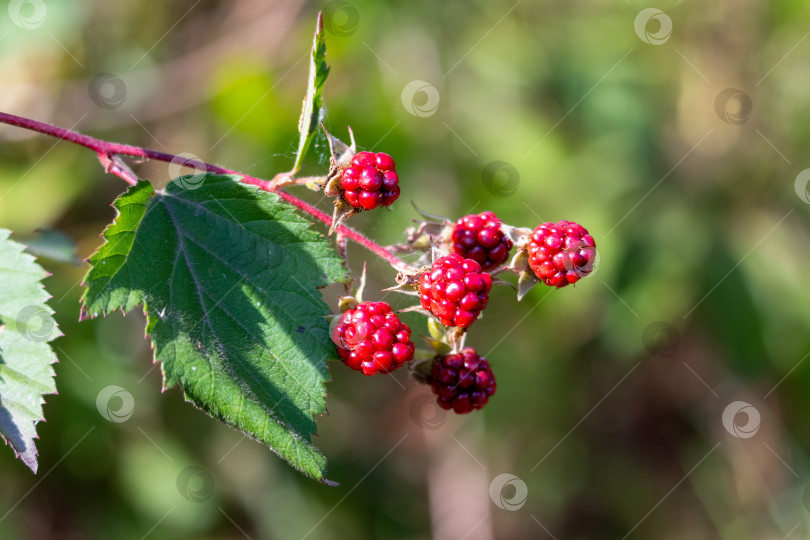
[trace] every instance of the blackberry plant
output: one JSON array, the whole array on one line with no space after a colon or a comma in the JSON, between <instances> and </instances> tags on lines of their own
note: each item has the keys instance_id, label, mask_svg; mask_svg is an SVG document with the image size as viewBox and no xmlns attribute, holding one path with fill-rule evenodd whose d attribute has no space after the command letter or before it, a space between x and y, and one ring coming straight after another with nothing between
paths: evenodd
<instances>
[{"instance_id":1,"label":"blackberry plant","mask_svg":"<svg viewBox=\"0 0 810 540\"><path fill-rule=\"evenodd\" d=\"M164 389L180 385L187 400L214 417L261 442L301 472L326 484L326 459L313 444L316 417L326 412L327 360L340 359L348 368L370 375L392 372L408 364L416 381L430 385L440 407L462 414L483 408L495 393L495 376L489 362L463 343L470 326L485 313L492 285L508 283L495 276L517 273L518 301L536 282L562 288L591 273L597 252L594 239L583 226L567 221L540 224L534 231L505 224L489 211L452 220L433 216L408 231L406 244L384 247L344 224L355 213L391 207L408 187L407 166L401 183L393 158L385 153L357 152L353 132L347 145L324 128L323 88L328 75L322 20L319 14L309 66L308 86L299 126L300 135L293 167L267 181L211 164L153 150L109 142L27 118L0 112L0 122L59 138L94 151L106 171L129 183L129 189L114 201L117 215L103 233L104 242L89 259L80 310L81 320L141 308L147 317L146 331L162 369ZM40 283L46 274L5 229L0 229L0 405L5 409L0 422L0 434L25 464L37 470L36 425L42 419L43 396L56 391L51 364L57 359L48 343L61 335L45 302L49 297ZM401 308L428 316L425 349L417 349L410 329L387 302L362 300L364 278L354 296L343 296L334 314L316 290L338 283L350 291L353 280L344 256L346 239L356 242L388 263L396 275L391 289L418 297L419 303ZM204 173L178 177L160 190L134 172L124 158L180 163ZM325 136L331 152L329 168L322 176L298 177L303 160L317 136ZM335 199L332 217L287 191L301 184ZM329 227L327 236L312 229L311 218ZM401 253L417 254L410 263L399 257Z\"/></svg>"}]
</instances>

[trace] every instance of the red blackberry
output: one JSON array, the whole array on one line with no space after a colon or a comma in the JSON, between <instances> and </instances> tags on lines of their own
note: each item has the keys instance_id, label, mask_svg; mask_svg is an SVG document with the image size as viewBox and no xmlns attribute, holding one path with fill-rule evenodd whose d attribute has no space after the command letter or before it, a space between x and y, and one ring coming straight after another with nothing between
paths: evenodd
<instances>
[{"instance_id":1,"label":"red blackberry","mask_svg":"<svg viewBox=\"0 0 810 540\"><path fill-rule=\"evenodd\" d=\"M496 381L488 361L479 355L471 348L463 348L461 353L451 354L439 357L435 360L428 381L437 397L437 402L440 407L447 410L452 409L459 414L469 413L474 409L481 409L495 392L496 388Z\"/></svg>"},{"instance_id":2,"label":"red blackberry","mask_svg":"<svg viewBox=\"0 0 810 540\"><path fill-rule=\"evenodd\" d=\"M341 174L340 184L343 189L343 197L353 208L370 210L379 206L390 206L399 197L400 191L394 160L386 153L359 152L353 157L350 165Z\"/></svg>"},{"instance_id":3,"label":"red blackberry","mask_svg":"<svg viewBox=\"0 0 810 540\"><path fill-rule=\"evenodd\" d=\"M595 241L585 228L578 224L563 220L556 223L544 223L538 226L530 236L528 246L529 264L536 276L547 285L560 288L576 282L593 271L593 266L596 255Z\"/></svg>"},{"instance_id":4,"label":"red blackberry","mask_svg":"<svg viewBox=\"0 0 810 540\"><path fill-rule=\"evenodd\" d=\"M392 372L413 358L415 346L411 340L411 329L403 323L386 302L364 302L342 314L333 329L331 335L342 361L353 370L361 371L366 375Z\"/></svg>"},{"instance_id":5,"label":"red blackberry","mask_svg":"<svg viewBox=\"0 0 810 540\"><path fill-rule=\"evenodd\" d=\"M479 263L471 259L465 259L457 254L450 254L435 261L430 269L421 276L419 286L421 306L433 314L446 326L468 327L477 319L480 313L487 305L492 282L490 275L482 270Z\"/></svg>"},{"instance_id":6,"label":"red blackberry","mask_svg":"<svg viewBox=\"0 0 810 540\"><path fill-rule=\"evenodd\" d=\"M480 264L485 271L491 270L507 260L512 243L501 231L501 222L493 212L487 211L480 214L474 214L463 217L458 220L452 232L452 251L466 258L474 260Z\"/></svg>"}]
</instances>

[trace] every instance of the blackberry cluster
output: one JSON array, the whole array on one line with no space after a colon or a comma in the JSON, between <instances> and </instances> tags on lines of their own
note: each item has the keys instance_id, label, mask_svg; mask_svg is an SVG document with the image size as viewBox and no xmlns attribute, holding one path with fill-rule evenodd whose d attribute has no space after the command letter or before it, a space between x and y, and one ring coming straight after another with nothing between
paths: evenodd
<instances>
[{"instance_id":1,"label":"blackberry cluster","mask_svg":"<svg viewBox=\"0 0 810 540\"><path fill-rule=\"evenodd\" d=\"M530 236L528 245L529 265L537 277L547 285L559 288L575 283L592 272L596 254L595 241L585 228L576 223L563 220L556 223L544 223L538 226Z\"/></svg>"},{"instance_id":2,"label":"blackberry cluster","mask_svg":"<svg viewBox=\"0 0 810 540\"><path fill-rule=\"evenodd\" d=\"M473 324L487 304L492 283L491 275L483 271L479 263L471 259L465 259L457 254L450 254L435 261L429 270L421 276L419 284L420 302L423 308L435 315L444 325L466 328Z\"/></svg>"},{"instance_id":3,"label":"blackberry cluster","mask_svg":"<svg viewBox=\"0 0 810 540\"><path fill-rule=\"evenodd\" d=\"M437 402L440 407L447 410L451 409L458 414L468 413L475 409L480 409L487 404L496 389L496 381L488 361L476 353L473 348L465 348L459 353L446 355L437 358L434 362L428 381L433 391L437 396Z\"/></svg>"},{"instance_id":4,"label":"blackberry cluster","mask_svg":"<svg viewBox=\"0 0 810 540\"><path fill-rule=\"evenodd\" d=\"M400 189L398 185L398 179L393 158L386 153L359 152L353 157L350 165L341 174L340 184L343 189L343 198L353 207L357 209L371 210L379 206L389 207L400 196Z\"/></svg>"},{"instance_id":5,"label":"blackberry cluster","mask_svg":"<svg viewBox=\"0 0 810 540\"><path fill-rule=\"evenodd\" d=\"M486 211L480 214L474 214L463 217L458 220L452 231L452 251L465 258L474 260L480 264L485 271L491 270L505 262L508 258L512 243L501 230L502 223L493 212Z\"/></svg>"},{"instance_id":6,"label":"blackberry cluster","mask_svg":"<svg viewBox=\"0 0 810 540\"><path fill-rule=\"evenodd\" d=\"M364 302L342 314L332 331L332 339L337 346L341 360L349 367L370 376L379 373L388 373L394 371L413 358L415 346L411 339L411 329L403 323L386 302Z\"/></svg>"}]
</instances>

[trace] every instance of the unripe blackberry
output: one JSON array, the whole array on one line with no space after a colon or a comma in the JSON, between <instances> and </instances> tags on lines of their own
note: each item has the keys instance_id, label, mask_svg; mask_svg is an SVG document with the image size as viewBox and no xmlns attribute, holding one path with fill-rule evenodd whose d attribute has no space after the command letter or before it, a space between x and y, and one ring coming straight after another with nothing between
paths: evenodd
<instances>
[{"instance_id":1,"label":"unripe blackberry","mask_svg":"<svg viewBox=\"0 0 810 540\"><path fill-rule=\"evenodd\" d=\"M538 226L529 237L528 247L529 265L537 277L547 285L559 288L572 284L591 273L596 255L595 241L585 228L578 224L563 220L556 223L544 223Z\"/></svg>"},{"instance_id":2,"label":"unripe blackberry","mask_svg":"<svg viewBox=\"0 0 810 540\"><path fill-rule=\"evenodd\" d=\"M463 217L458 220L452 231L452 251L465 258L474 260L480 264L485 271L491 270L505 262L508 258L512 243L501 231L501 222L493 212L486 211L480 214L474 214Z\"/></svg>"},{"instance_id":3,"label":"unripe blackberry","mask_svg":"<svg viewBox=\"0 0 810 540\"><path fill-rule=\"evenodd\" d=\"M359 152L352 157L351 164L341 172L340 184L343 189L343 197L353 208L370 210L379 206L390 206L399 197L400 191L394 160L388 155L383 153Z\"/></svg>"},{"instance_id":4,"label":"unripe blackberry","mask_svg":"<svg viewBox=\"0 0 810 540\"><path fill-rule=\"evenodd\" d=\"M452 409L459 414L468 413L475 409L480 409L489 402L489 398L496 392L496 381L488 361L477 354L473 348L464 348L460 353L450 354L438 357L434 362L431 372L427 379L433 391L437 396L437 402L440 407L447 410Z\"/></svg>"},{"instance_id":5,"label":"unripe blackberry","mask_svg":"<svg viewBox=\"0 0 810 540\"><path fill-rule=\"evenodd\" d=\"M341 360L349 367L370 376L379 373L388 373L394 371L413 358L415 346L411 340L411 329L403 323L386 302L364 302L340 315L338 322L333 328L331 336L338 349Z\"/></svg>"},{"instance_id":6,"label":"unripe blackberry","mask_svg":"<svg viewBox=\"0 0 810 540\"><path fill-rule=\"evenodd\" d=\"M465 259L457 254L450 254L435 261L429 270L421 276L419 284L420 302L423 308L435 315L445 326L468 327L476 320L487 304L492 283L491 275L482 271L480 263L470 259Z\"/></svg>"}]
</instances>

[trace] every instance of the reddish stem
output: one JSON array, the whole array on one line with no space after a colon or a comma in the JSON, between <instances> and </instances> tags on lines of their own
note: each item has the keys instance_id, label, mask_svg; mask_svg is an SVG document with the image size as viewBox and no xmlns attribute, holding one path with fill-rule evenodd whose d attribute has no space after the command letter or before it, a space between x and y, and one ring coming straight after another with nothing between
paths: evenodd
<instances>
[{"instance_id":1,"label":"reddish stem","mask_svg":"<svg viewBox=\"0 0 810 540\"><path fill-rule=\"evenodd\" d=\"M0 112L0 123L12 125L61 139L90 149L94 151L107 172L117 175L134 186L137 180L122 161L116 158L120 155L131 156L173 163L218 174L227 174L239 176L242 182L254 185L265 191L273 192L287 202L328 226L332 227L332 220L328 215L302 200L286 192L273 187L270 181L257 178L211 164L149 149L104 141L73 131L30 119ZM381 246L360 233L342 224L336 230L385 260L398 270L409 267L406 263Z\"/></svg>"}]
</instances>

